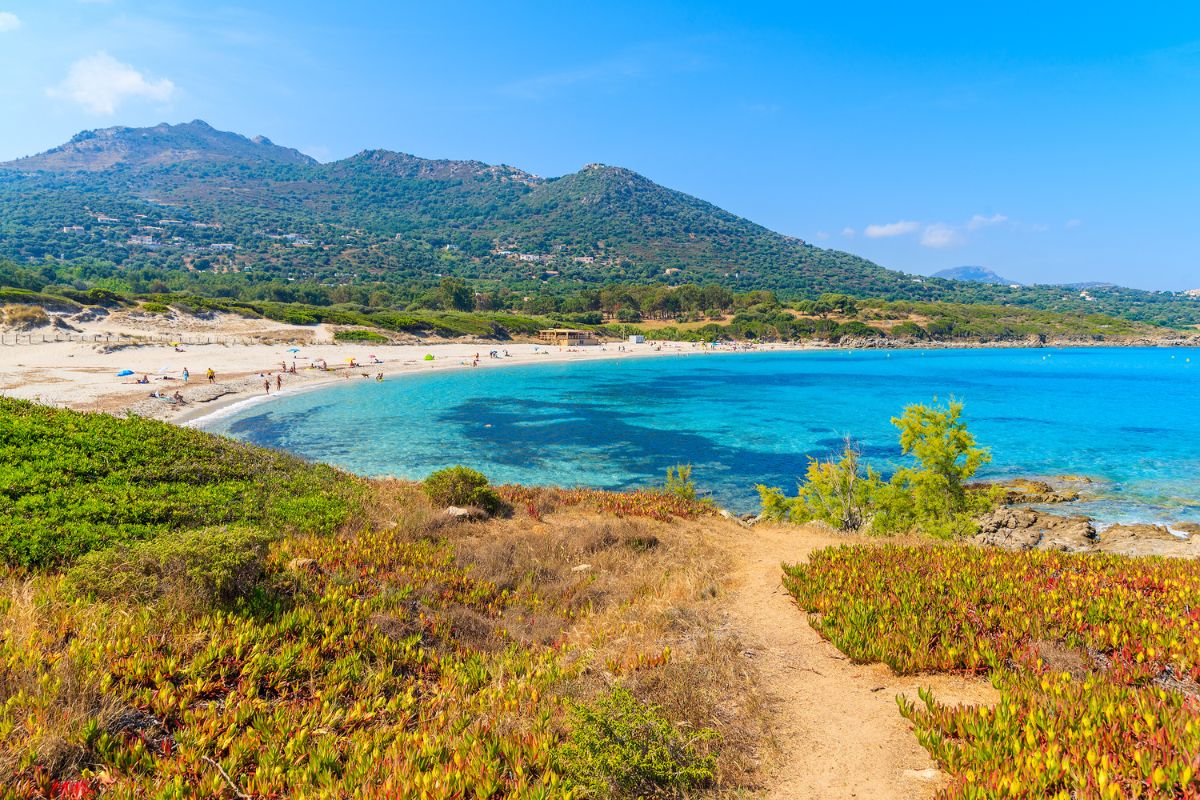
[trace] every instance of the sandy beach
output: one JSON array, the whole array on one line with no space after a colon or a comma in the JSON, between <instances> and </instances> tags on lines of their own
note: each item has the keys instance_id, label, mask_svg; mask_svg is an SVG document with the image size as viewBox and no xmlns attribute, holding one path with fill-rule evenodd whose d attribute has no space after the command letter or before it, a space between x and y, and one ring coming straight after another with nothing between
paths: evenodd
<instances>
[{"instance_id":1,"label":"sandy beach","mask_svg":"<svg viewBox=\"0 0 1200 800\"><path fill-rule=\"evenodd\" d=\"M66 331L51 329L23 336L21 344L11 344L17 337L0 338L0 394L78 410L124 413L188 424L233 405L349 380L393 379L408 373L453 369L485 369L526 364L754 350L771 351L874 347L934 349L949 347L1030 347L1030 341L984 343L910 343L866 341L834 345L824 342L710 346L673 342L608 342L599 346L564 348L530 341L495 341L424 339L414 336L396 336L392 343L335 343L335 331L326 325L301 326L218 313L197 316L175 313L160 316L120 310L83 323L77 320ZM1174 342L1128 341L1124 342L1067 341L1044 343L1048 346L1156 345ZM151 397L157 393L173 398L178 393L182 403ZM210 368L216 375L211 382L206 375Z\"/></svg>"},{"instance_id":2,"label":"sandy beach","mask_svg":"<svg viewBox=\"0 0 1200 800\"><path fill-rule=\"evenodd\" d=\"M403 374L454 369L488 369L526 364L639 357L705 352L697 345L673 343L651 344L609 343L593 347L563 348L525 342L430 342L403 344L310 344L281 341L268 343L173 345L169 343L149 343L112 350L92 343L54 342L0 348L0 394L78 410L129 413L186 424L236 404L352 380L395 379ZM151 397L156 392L171 398L178 392L183 398L182 405ZM213 382L206 377L209 368L216 374ZM136 382L145 376L149 384ZM132 375L117 376L127 369Z\"/></svg>"}]
</instances>

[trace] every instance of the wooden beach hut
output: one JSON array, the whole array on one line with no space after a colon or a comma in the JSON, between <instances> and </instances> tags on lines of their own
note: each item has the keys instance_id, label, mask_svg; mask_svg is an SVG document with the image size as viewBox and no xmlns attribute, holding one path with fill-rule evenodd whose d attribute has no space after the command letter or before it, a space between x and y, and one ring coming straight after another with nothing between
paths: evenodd
<instances>
[{"instance_id":1,"label":"wooden beach hut","mask_svg":"<svg viewBox=\"0 0 1200 800\"><path fill-rule=\"evenodd\" d=\"M537 336L540 340L549 344L560 346L592 346L600 343L592 331L577 329L555 328L540 330Z\"/></svg>"}]
</instances>

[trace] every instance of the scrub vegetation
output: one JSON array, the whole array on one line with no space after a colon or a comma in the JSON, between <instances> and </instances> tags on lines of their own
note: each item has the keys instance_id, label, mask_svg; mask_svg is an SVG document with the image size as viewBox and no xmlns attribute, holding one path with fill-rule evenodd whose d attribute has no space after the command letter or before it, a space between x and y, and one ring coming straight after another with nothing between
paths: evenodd
<instances>
[{"instance_id":1,"label":"scrub vegetation","mask_svg":"<svg viewBox=\"0 0 1200 800\"><path fill-rule=\"evenodd\" d=\"M1200 796L1197 759L1200 748L1200 608L1200 578L1192 561L1040 552L1015 553L960 545L924 546L839 546L814 553L806 564L785 567L785 583L818 632L858 663L884 662L899 673L955 672L991 675L1001 697L994 706L947 707L926 691L919 702L901 697L900 710L915 726L919 741L953 778L942 798L1007 798L1184 798Z\"/></svg>"},{"instance_id":2,"label":"scrub vegetation","mask_svg":"<svg viewBox=\"0 0 1200 800\"><path fill-rule=\"evenodd\" d=\"M488 486L484 477L460 468L426 484L358 479L284 455L153 422L74 413L0 399L0 536L5 544L0 579L0 771L6 798L262 797L606 797L718 795L752 784L766 738L752 672L744 666L737 635L721 631L716 598L723 596L724 566L700 522L712 509L657 490L630 495ZM481 489L513 505L511 516L472 522L446 516L442 487L476 500Z\"/></svg>"},{"instance_id":3,"label":"scrub vegetation","mask_svg":"<svg viewBox=\"0 0 1200 800\"><path fill-rule=\"evenodd\" d=\"M896 471L888 481L869 466L864 467L853 441L848 439L839 458L826 461L811 459L804 480L794 497L786 497L780 488L759 485L764 518L799 523L817 521L841 531L866 530L880 535L917 532L944 539L975 532L974 518L992 508L999 499L999 490L969 487L966 482L991 458L988 450L980 447L962 419L963 403L952 400L943 406L910 405L892 423L898 428L901 453L912 456L914 463Z\"/></svg>"}]
</instances>

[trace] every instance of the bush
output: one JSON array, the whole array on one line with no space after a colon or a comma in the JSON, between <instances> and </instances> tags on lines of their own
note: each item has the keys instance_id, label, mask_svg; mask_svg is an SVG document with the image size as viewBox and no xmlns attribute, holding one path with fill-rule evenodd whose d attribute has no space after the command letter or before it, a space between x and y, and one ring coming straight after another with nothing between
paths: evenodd
<instances>
[{"instance_id":1,"label":"bush","mask_svg":"<svg viewBox=\"0 0 1200 800\"><path fill-rule=\"evenodd\" d=\"M907 467L893 475L892 484L904 490L916 525L922 532L943 538L975 532L972 515L985 512L993 503L987 492L969 492L963 484L981 467L992 459L987 448L980 448L962 420L963 402L951 400L946 407L916 404L906 407L902 416L891 420L900 431L900 443L903 452L916 458L920 468Z\"/></svg>"},{"instance_id":2,"label":"bush","mask_svg":"<svg viewBox=\"0 0 1200 800\"><path fill-rule=\"evenodd\" d=\"M119 599L146 601L168 594L191 598L202 604L233 601L254 589L263 574L269 536L257 528L232 527L225 529L202 529L166 534L151 540L115 547L83 556L67 574L66 585L70 594L102 600Z\"/></svg>"},{"instance_id":3,"label":"bush","mask_svg":"<svg viewBox=\"0 0 1200 800\"><path fill-rule=\"evenodd\" d=\"M973 518L993 508L1002 492L998 490L969 490L964 483L991 457L988 449L979 447L961 418L963 404L953 400L946 406L909 405L901 417L891 419L900 432L901 451L916 458L917 465L897 470L890 481L885 483L873 469L860 470L858 452L848 439L839 462L810 460L806 478L796 497L788 498L779 488L758 486L764 518L802 523L816 519L840 530L854 530L867 525L876 534L902 533L914 530L940 538L973 534L977 528Z\"/></svg>"},{"instance_id":4,"label":"bush","mask_svg":"<svg viewBox=\"0 0 1200 800\"><path fill-rule=\"evenodd\" d=\"M335 341L347 342L386 343L390 341L387 337L374 331L362 330L342 330L336 331L334 337Z\"/></svg>"},{"instance_id":5,"label":"bush","mask_svg":"<svg viewBox=\"0 0 1200 800\"><path fill-rule=\"evenodd\" d=\"M695 482L692 478L692 466L688 464L682 464L667 468L665 491L685 501L697 501L697 488Z\"/></svg>"},{"instance_id":6,"label":"bush","mask_svg":"<svg viewBox=\"0 0 1200 800\"><path fill-rule=\"evenodd\" d=\"M595 797L629 797L674 796L709 784L714 777L715 756L700 753L695 745L717 737L715 731L703 728L690 737L663 717L657 706L643 704L625 689L618 687L592 705L576 705L573 710L573 727L568 742L559 749L558 758L565 775Z\"/></svg>"},{"instance_id":7,"label":"bush","mask_svg":"<svg viewBox=\"0 0 1200 800\"><path fill-rule=\"evenodd\" d=\"M141 304L140 310L147 313L158 314L165 314L170 312L170 307L162 303L149 301Z\"/></svg>"},{"instance_id":8,"label":"bush","mask_svg":"<svg viewBox=\"0 0 1200 800\"><path fill-rule=\"evenodd\" d=\"M423 489L436 506L475 506L491 514L501 513L507 509L506 505L489 485L488 479L480 472L460 465L436 471L428 476L423 484Z\"/></svg>"},{"instance_id":9,"label":"bush","mask_svg":"<svg viewBox=\"0 0 1200 800\"><path fill-rule=\"evenodd\" d=\"M787 499L779 488L757 487L763 504L763 514L766 518L796 522L820 521L838 530L847 531L858 530L867 521L881 486L879 475L868 467L864 473L860 465L860 453L851 440L847 439L840 460L821 461L810 459L806 474L806 482L800 486L797 497Z\"/></svg>"},{"instance_id":10,"label":"bush","mask_svg":"<svg viewBox=\"0 0 1200 800\"><path fill-rule=\"evenodd\" d=\"M25 330L44 326L50 323L49 317L43 308L36 306L24 306L15 304L0 308L0 320L6 325L18 330Z\"/></svg>"}]
</instances>

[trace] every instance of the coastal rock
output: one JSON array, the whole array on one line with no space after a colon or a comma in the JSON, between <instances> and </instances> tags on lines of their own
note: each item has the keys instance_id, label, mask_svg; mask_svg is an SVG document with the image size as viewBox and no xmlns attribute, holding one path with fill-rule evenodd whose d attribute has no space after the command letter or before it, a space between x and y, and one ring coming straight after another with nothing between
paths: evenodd
<instances>
[{"instance_id":1,"label":"coastal rock","mask_svg":"<svg viewBox=\"0 0 1200 800\"><path fill-rule=\"evenodd\" d=\"M1164 526L1145 524L1134 524L1130 525L1115 525L1103 531L1096 547L1097 551L1130 556L1200 557L1200 537L1192 536L1178 536L1172 533Z\"/></svg>"},{"instance_id":2,"label":"coastal rock","mask_svg":"<svg viewBox=\"0 0 1200 800\"><path fill-rule=\"evenodd\" d=\"M1045 481L1025 479L1015 479L994 485L1004 490L1002 502L1009 505L1018 504L1047 504L1071 502L1079 499L1080 495L1078 491L1070 488L1058 488Z\"/></svg>"},{"instance_id":3,"label":"coastal rock","mask_svg":"<svg viewBox=\"0 0 1200 800\"><path fill-rule=\"evenodd\" d=\"M484 510L476 507L466 507L450 506L442 511L442 516L448 520L465 521L470 521L486 519L488 515Z\"/></svg>"},{"instance_id":4,"label":"coastal rock","mask_svg":"<svg viewBox=\"0 0 1200 800\"><path fill-rule=\"evenodd\" d=\"M1069 517L1047 513L1024 507L1004 507L978 519L980 530L974 538L975 543L1010 550L1051 550L1076 553L1099 552L1129 556L1157 556L1181 558L1200 558L1200 536L1178 536L1163 526L1143 524L1113 526L1098 534L1091 520L1085 517Z\"/></svg>"},{"instance_id":5,"label":"coastal rock","mask_svg":"<svg viewBox=\"0 0 1200 800\"><path fill-rule=\"evenodd\" d=\"M1090 520L1084 517L1066 517L1039 512L1028 508L1019 507L1015 508L1001 508L979 519L980 530L974 540L979 544L1011 550L1027 550L1034 549L1082 552L1093 548L1097 534Z\"/></svg>"},{"instance_id":6,"label":"coastal rock","mask_svg":"<svg viewBox=\"0 0 1200 800\"><path fill-rule=\"evenodd\" d=\"M1188 522L1182 522L1180 523L1176 523L1171 526L1174 530L1181 531L1192 536L1200 535L1200 523Z\"/></svg>"},{"instance_id":7,"label":"coastal rock","mask_svg":"<svg viewBox=\"0 0 1200 800\"><path fill-rule=\"evenodd\" d=\"M312 558L305 558L297 557L288 562L287 569L292 572L313 575L319 575L322 571L317 561Z\"/></svg>"}]
</instances>

